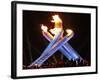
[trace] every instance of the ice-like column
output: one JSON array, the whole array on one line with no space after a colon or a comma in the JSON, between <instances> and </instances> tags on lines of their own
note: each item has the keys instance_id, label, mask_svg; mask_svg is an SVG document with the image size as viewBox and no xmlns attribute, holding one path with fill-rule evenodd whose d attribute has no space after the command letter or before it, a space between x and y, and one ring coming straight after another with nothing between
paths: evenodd
<instances>
[{"instance_id":1,"label":"ice-like column","mask_svg":"<svg viewBox=\"0 0 100 80\"><path fill-rule=\"evenodd\" d=\"M73 58L63 46L58 50L65 55L68 59L68 60L72 60ZM53 36L48 32L44 32L43 30L43 36L50 42L53 38ZM43 53L43 55L44 55L44 54Z\"/></svg>"},{"instance_id":2,"label":"ice-like column","mask_svg":"<svg viewBox=\"0 0 100 80\"><path fill-rule=\"evenodd\" d=\"M70 44L67 42L62 46L63 49L65 49L63 50L65 52L64 50L68 51L66 53L63 53L66 56L66 55L70 55L69 57L74 60L77 60L77 59L82 59L81 56L70 46ZM48 41L51 41L53 39L53 36L49 32L43 32L43 35ZM71 57L70 57L71 56Z\"/></svg>"},{"instance_id":3,"label":"ice-like column","mask_svg":"<svg viewBox=\"0 0 100 80\"><path fill-rule=\"evenodd\" d=\"M65 36L62 40L60 40L55 44L51 47L47 53L48 54L46 54L41 57L40 55L40 58L34 62L33 63L31 66L34 64L36 64L40 66L44 63L42 62L44 62L50 57L58 50L63 46L61 45L64 45L68 40L69 39ZM43 52L42 54L44 54Z\"/></svg>"},{"instance_id":4,"label":"ice-like column","mask_svg":"<svg viewBox=\"0 0 100 80\"><path fill-rule=\"evenodd\" d=\"M37 62L41 61L41 57L43 56L43 57L48 54L45 53L48 53L49 49L60 39L63 33L63 31L62 31L60 32L58 33L60 34L55 35L54 39L53 39L43 52L41 56L37 59L30 65L28 66L30 67L35 64L37 64ZM44 56L44 54L45 54L45 55Z\"/></svg>"}]
</instances>

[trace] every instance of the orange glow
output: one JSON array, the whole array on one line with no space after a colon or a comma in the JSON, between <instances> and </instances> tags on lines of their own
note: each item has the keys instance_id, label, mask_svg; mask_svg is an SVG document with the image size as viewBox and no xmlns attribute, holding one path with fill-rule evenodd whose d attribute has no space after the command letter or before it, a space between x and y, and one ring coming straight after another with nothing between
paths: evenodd
<instances>
[{"instance_id":1,"label":"orange glow","mask_svg":"<svg viewBox=\"0 0 100 80\"><path fill-rule=\"evenodd\" d=\"M58 22L62 23L62 21L59 16L60 15L56 15L52 16L53 20L50 21L52 22Z\"/></svg>"},{"instance_id":2,"label":"orange glow","mask_svg":"<svg viewBox=\"0 0 100 80\"><path fill-rule=\"evenodd\" d=\"M50 21L54 23L54 28L49 30L51 31L50 32L55 35L59 33L59 31L60 33L63 27L62 26L62 21L59 16L60 15L56 15L52 16L53 20Z\"/></svg>"},{"instance_id":3,"label":"orange glow","mask_svg":"<svg viewBox=\"0 0 100 80\"><path fill-rule=\"evenodd\" d=\"M51 17L54 19L50 21L56 24L54 26L58 28L62 28L62 21L59 16L60 15L55 15Z\"/></svg>"},{"instance_id":4,"label":"orange glow","mask_svg":"<svg viewBox=\"0 0 100 80\"><path fill-rule=\"evenodd\" d=\"M49 30L52 34L56 35L63 30L62 21L59 16L60 15L54 15L52 16L53 20L50 21L54 23L54 28ZM74 34L72 30L70 29L68 29L66 30L67 34L68 37L73 35ZM45 27L42 23L41 29L45 32L47 32L48 28L46 25Z\"/></svg>"},{"instance_id":5,"label":"orange glow","mask_svg":"<svg viewBox=\"0 0 100 80\"><path fill-rule=\"evenodd\" d=\"M59 33L59 31L60 33L62 29L60 28L53 28L55 29L50 29L50 32L55 35Z\"/></svg>"},{"instance_id":6,"label":"orange glow","mask_svg":"<svg viewBox=\"0 0 100 80\"><path fill-rule=\"evenodd\" d=\"M71 29L67 29L66 32L67 32L67 36L72 36L73 35L73 31Z\"/></svg>"},{"instance_id":7,"label":"orange glow","mask_svg":"<svg viewBox=\"0 0 100 80\"><path fill-rule=\"evenodd\" d=\"M42 23L41 29L45 32L47 32L48 29L46 25L45 27Z\"/></svg>"}]
</instances>

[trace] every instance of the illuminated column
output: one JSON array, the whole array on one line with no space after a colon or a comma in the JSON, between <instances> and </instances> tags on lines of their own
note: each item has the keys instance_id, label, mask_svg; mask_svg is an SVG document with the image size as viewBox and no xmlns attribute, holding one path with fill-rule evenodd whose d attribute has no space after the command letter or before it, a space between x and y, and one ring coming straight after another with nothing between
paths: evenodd
<instances>
[{"instance_id":1,"label":"illuminated column","mask_svg":"<svg viewBox=\"0 0 100 80\"><path fill-rule=\"evenodd\" d=\"M73 58L63 46L58 50L65 55L68 59L68 60L72 60ZM44 37L50 42L54 37L48 32L43 32L45 31L42 32Z\"/></svg>"},{"instance_id":2,"label":"illuminated column","mask_svg":"<svg viewBox=\"0 0 100 80\"><path fill-rule=\"evenodd\" d=\"M54 38L46 48L43 52L41 56L37 59L30 65L28 66L30 67L35 64L39 63L40 61L45 59L45 57L47 54L45 53L49 53L48 52L53 45L60 39L63 33L63 31L61 31L61 32L54 37ZM45 54L45 55L44 56L44 54Z\"/></svg>"},{"instance_id":3,"label":"illuminated column","mask_svg":"<svg viewBox=\"0 0 100 80\"><path fill-rule=\"evenodd\" d=\"M54 38L46 48L43 52L43 53L47 53L52 46L60 39L63 33L63 31L61 31L61 32L54 37Z\"/></svg>"},{"instance_id":4,"label":"illuminated column","mask_svg":"<svg viewBox=\"0 0 100 80\"><path fill-rule=\"evenodd\" d=\"M78 59L82 60L82 57L71 47L68 43L64 43L66 44L62 46L73 56L73 60L77 60Z\"/></svg>"},{"instance_id":5,"label":"illuminated column","mask_svg":"<svg viewBox=\"0 0 100 80\"><path fill-rule=\"evenodd\" d=\"M72 48L68 42L66 42L61 48L64 55L68 57L67 58L69 57L69 61L71 58L73 60L82 59L80 55ZM42 31L44 32L42 32L44 37L49 41L51 41L54 37L48 32ZM68 30L66 31L68 32ZM69 35L70 34L68 34L68 35ZM62 50L62 48L63 48L63 49ZM65 50L66 50L66 51L65 52Z\"/></svg>"},{"instance_id":6,"label":"illuminated column","mask_svg":"<svg viewBox=\"0 0 100 80\"><path fill-rule=\"evenodd\" d=\"M39 62L36 64L42 65L43 63L44 62L50 57L58 50L60 49L63 44L65 44L66 41L68 41L66 37L62 40L61 40L58 42L53 46L52 46L46 55L46 57L44 58Z\"/></svg>"},{"instance_id":7,"label":"illuminated column","mask_svg":"<svg viewBox=\"0 0 100 80\"><path fill-rule=\"evenodd\" d=\"M41 53L46 55L41 56L35 61L30 65L30 67L36 64L37 65L41 66L43 63L44 62L50 57L58 50L63 46L61 45L63 45L71 38L67 38L67 36L66 36L61 40L60 40L53 45L49 50L47 53Z\"/></svg>"}]
</instances>

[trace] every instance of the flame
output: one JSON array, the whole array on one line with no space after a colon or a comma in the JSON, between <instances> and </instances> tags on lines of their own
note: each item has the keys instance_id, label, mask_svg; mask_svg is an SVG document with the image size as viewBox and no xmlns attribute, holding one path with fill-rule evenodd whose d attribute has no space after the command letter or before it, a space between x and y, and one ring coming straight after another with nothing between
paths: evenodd
<instances>
[{"instance_id":1,"label":"flame","mask_svg":"<svg viewBox=\"0 0 100 80\"><path fill-rule=\"evenodd\" d=\"M55 35L59 33L62 29L62 21L59 16L60 15L55 15L51 17L54 19L50 21L53 22L55 24L53 29L50 29L50 32Z\"/></svg>"},{"instance_id":2,"label":"flame","mask_svg":"<svg viewBox=\"0 0 100 80\"><path fill-rule=\"evenodd\" d=\"M55 15L51 17L54 19L50 21L52 22L56 25L53 25L58 28L62 28L63 26L62 25L62 21L59 16L60 15Z\"/></svg>"},{"instance_id":3,"label":"flame","mask_svg":"<svg viewBox=\"0 0 100 80\"><path fill-rule=\"evenodd\" d=\"M56 35L63 30L62 21L59 16L60 15L55 15L51 17L54 19L50 21L55 23L55 24L53 29L50 29L50 32L55 35ZM68 37L73 35L73 31L70 29L68 29L66 30L67 34ZM48 28L46 25L45 27L42 23L41 29L45 32L47 32Z\"/></svg>"},{"instance_id":4,"label":"flame","mask_svg":"<svg viewBox=\"0 0 100 80\"><path fill-rule=\"evenodd\" d=\"M45 32L47 32L48 29L46 25L45 27L42 23L41 29Z\"/></svg>"},{"instance_id":5,"label":"flame","mask_svg":"<svg viewBox=\"0 0 100 80\"><path fill-rule=\"evenodd\" d=\"M58 22L62 23L62 21L59 16L60 15L56 15L52 16L53 20L50 21L52 22Z\"/></svg>"},{"instance_id":6,"label":"flame","mask_svg":"<svg viewBox=\"0 0 100 80\"><path fill-rule=\"evenodd\" d=\"M70 29L67 29L66 32L67 32L67 36L71 36L73 33L74 32Z\"/></svg>"},{"instance_id":7,"label":"flame","mask_svg":"<svg viewBox=\"0 0 100 80\"><path fill-rule=\"evenodd\" d=\"M50 29L50 32L55 35L59 33L59 31L60 33L62 29L60 28L53 28L55 29Z\"/></svg>"}]
</instances>

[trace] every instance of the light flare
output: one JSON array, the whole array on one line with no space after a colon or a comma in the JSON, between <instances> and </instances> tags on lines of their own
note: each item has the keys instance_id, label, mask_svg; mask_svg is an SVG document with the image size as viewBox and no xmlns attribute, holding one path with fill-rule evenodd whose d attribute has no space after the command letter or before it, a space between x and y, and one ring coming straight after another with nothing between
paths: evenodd
<instances>
[{"instance_id":1,"label":"light flare","mask_svg":"<svg viewBox=\"0 0 100 80\"><path fill-rule=\"evenodd\" d=\"M73 31L70 29L66 29L67 35L68 37L73 35Z\"/></svg>"},{"instance_id":2,"label":"light flare","mask_svg":"<svg viewBox=\"0 0 100 80\"><path fill-rule=\"evenodd\" d=\"M57 22L55 23L59 22L62 23L62 21L59 16L60 15L56 15L52 16L53 20L50 21L53 22Z\"/></svg>"},{"instance_id":3,"label":"light flare","mask_svg":"<svg viewBox=\"0 0 100 80\"><path fill-rule=\"evenodd\" d=\"M48 28L46 25L45 27L42 23L41 29L45 32L47 32Z\"/></svg>"},{"instance_id":4,"label":"light flare","mask_svg":"<svg viewBox=\"0 0 100 80\"><path fill-rule=\"evenodd\" d=\"M55 35L56 35L63 30L60 28L53 28L55 29L50 29L50 32Z\"/></svg>"},{"instance_id":5,"label":"light flare","mask_svg":"<svg viewBox=\"0 0 100 80\"><path fill-rule=\"evenodd\" d=\"M57 28L63 28L62 23L62 21L60 17L58 16L60 15L55 15L51 17L54 19L50 21L54 23L54 27Z\"/></svg>"},{"instance_id":6,"label":"light flare","mask_svg":"<svg viewBox=\"0 0 100 80\"><path fill-rule=\"evenodd\" d=\"M59 16L60 15L55 15L51 17L54 19L50 21L54 23L54 28L49 30L51 31L50 32L55 35L56 35L60 32L62 31L63 26L62 25L62 21Z\"/></svg>"}]
</instances>

